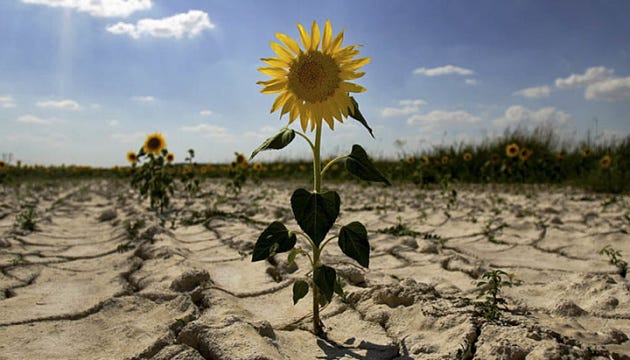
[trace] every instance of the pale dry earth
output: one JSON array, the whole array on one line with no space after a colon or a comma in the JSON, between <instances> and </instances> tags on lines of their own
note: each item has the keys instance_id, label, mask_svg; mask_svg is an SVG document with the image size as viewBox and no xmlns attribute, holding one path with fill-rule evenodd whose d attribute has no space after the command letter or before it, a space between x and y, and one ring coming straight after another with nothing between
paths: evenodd
<instances>
[{"instance_id":1,"label":"pale dry earth","mask_svg":"<svg viewBox=\"0 0 630 360\"><path fill-rule=\"evenodd\" d=\"M370 270L365 270L330 243L322 259L344 276L346 299L336 297L322 312L328 339L316 338L310 331L311 297L292 305L292 281L308 274L307 258L298 257L297 268L287 266L286 254L276 255L274 262L250 262L254 241L270 221L283 220L290 229L297 229L289 204L290 194L301 184L270 181L246 185L238 197L226 193L226 180L206 181L199 196L189 201L179 193L167 221L161 222L123 181L95 181L34 183L0 189L0 359L495 359L630 359L630 285L598 250L608 244L630 259L630 196L592 194L581 190L532 186L458 186L454 203L439 190L424 190L408 184L388 187L341 183L328 186L341 194L340 224L358 220L367 226L371 245ZM485 321L465 299L476 300L481 273L499 268L513 275L515 286L503 288L508 307L499 321ZM37 228L33 233L16 228L16 216L26 204L35 206ZM145 221L136 240L130 240L124 222ZM410 230L402 233L389 231L396 226Z\"/></svg>"}]
</instances>

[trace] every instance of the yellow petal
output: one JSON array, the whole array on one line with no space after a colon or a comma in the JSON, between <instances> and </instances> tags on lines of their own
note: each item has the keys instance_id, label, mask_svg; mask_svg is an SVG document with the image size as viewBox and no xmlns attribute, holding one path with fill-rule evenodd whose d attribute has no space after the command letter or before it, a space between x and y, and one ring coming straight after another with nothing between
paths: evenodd
<instances>
[{"instance_id":1,"label":"yellow petal","mask_svg":"<svg viewBox=\"0 0 630 360\"><path fill-rule=\"evenodd\" d=\"M358 72L342 70L342 71L339 72L339 78L343 80L353 80L361 77L365 75L365 72Z\"/></svg>"},{"instance_id":2,"label":"yellow petal","mask_svg":"<svg viewBox=\"0 0 630 360\"><path fill-rule=\"evenodd\" d=\"M287 81L285 80L277 83L271 84L266 86L265 88L261 90L261 93L270 94L276 93L281 91L285 89L287 85Z\"/></svg>"},{"instance_id":3,"label":"yellow petal","mask_svg":"<svg viewBox=\"0 0 630 360\"><path fill-rule=\"evenodd\" d=\"M288 50L279 44L275 42L270 42L271 47L281 59L290 62L294 57Z\"/></svg>"},{"instance_id":4,"label":"yellow petal","mask_svg":"<svg viewBox=\"0 0 630 360\"><path fill-rule=\"evenodd\" d=\"M345 62L342 66L342 70L348 70L352 71L357 69L371 62L371 58L360 58L362 59L357 59Z\"/></svg>"},{"instance_id":5,"label":"yellow petal","mask_svg":"<svg viewBox=\"0 0 630 360\"><path fill-rule=\"evenodd\" d=\"M287 75L287 70L281 68L273 67L263 67L256 69L260 72L268 76L273 77L282 77Z\"/></svg>"},{"instance_id":6,"label":"yellow petal","mask_svg":"<svg viewBox=\"0 0 630 360\"><path fill-rule=\"evenodd\" d=\"M292 106L290 110L290 117L289 124L293 122L297 117L299 114L299 108L298 106L294 104L296 106Z\"/></svg>"},{"instance_id":7,"label":"yellow petal","mask_svg":"<svg viewBox=\"0 0 630 360\"><path fill-rule=\"evenodd\" d=\"M311 43L309 49L315 51L313 50L317 50L320 42L320 39L321 35L319 27L316 21L313 21L312 27L311 30Z\"/></svg>"},{"instance_id":8,"label":"yellow petal","mask_svg":"<svg viewBox=\"0 0 630 360\"><path fill-rule=\"evenodd\" d=\"M286 61L279 58L261 58L262 61L273 67L288 68L290 65L290 63Z\"/></svg>"},{"instance_id":9,"label":"yellow petal","mask_svg":"<svg viewBox=\"0 0 630 360\"><path fill-rule=\"evenodd\" d=\"M298 23L297 26L299 30L300 34L300 38L304 49L310 49L310 45L311 43L310 38L308 34L301 24Z\"/></svg>"},{"instance_id":10,"label":"yellow petal","mask_svg":"<svg viewBox=\"0 0 630 360\"><path fill-rule=\"evenodd\" d=\"M286 103L291 94L292 93L287 92L283 92L276 98L273 104L271 109L271 113L275 112L277 110Z\"/></svg>"},{"instance_id":11,"label":"yellow petal","mask_svg":"<svg viewBox=\"0 0 630 360\"><path fill-rule=\"evenodd\" d=\"M343 30L332 40L331 45L331 52L333 52L337 51L340 47L342 43L344 34L344 30Z\"/></svg>"},{"instance_id":12,"label":"yellow petal","mask_svg":"<svg viewBox=\"0 0 630 360\"><path fill-rule=\"evenodd\" d=\"M306 131L308 124L308 120L309 120L307 115L303 113L301 113L300 116L300 120L302 131Z\"/></svg>"},{"instance_id":13,"label":"yellow petal","mask_svg":"<svg viewBox=\"0 0 630 360\"><path fill-rule=\"evenodd\" d=\"M327 20L325 24L322 41L322 52L327 53L329 52L331 44L332 38L332 27L330 21L331 20Z\"/></svg>"},{"instance_id":14,"label":"yellow petal","mask_svg":"<svg viewBox=\"0 0 630 360\"><path fill-rule=\"evenodd\" d=\"M356 93L363 92L366 90L365 88L356 84L347 82L342 82L339 87L342 91L347 92L352 92Z\"/></svg>"},{"instance_id":15,"label":"yellow petal","mask_svg":"<svg viewBox=\"0 0 630 360\"><path fill-rule=\"evenodd\" d=\"M281 116L282 116L290 111L294 103L294 102L290 100L291 98L290 96L288 101L286 101L286 102L282 108L280 117ZM290 93L287 94L291 95Z\"/></svg>"},{"instance_id":16,"label":"yellow petal","mask_svg":"<svg viewBox=\"0 0 630 360\"><path fill-rule=\"evenodd\" d=\"M284 34L280 33L276 33L276 37L288 48L296 55L300 54L300 49L298 44L295 40L288 36Z\"/></svg>"}]
</instances>

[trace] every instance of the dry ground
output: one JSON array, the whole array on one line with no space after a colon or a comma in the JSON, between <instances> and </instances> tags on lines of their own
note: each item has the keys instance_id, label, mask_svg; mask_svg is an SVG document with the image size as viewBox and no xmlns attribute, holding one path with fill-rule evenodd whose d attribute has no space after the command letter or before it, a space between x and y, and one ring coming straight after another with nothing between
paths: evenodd
<instances>
[{"instance_id":1,"label":"dry ground","mask_svg":"<svg viewBox=\"0 0 630 360\"><path fill-rule=\"evenodd\" d=\"M468 359L630 359L630 285L597 251L608 244L630 259L630 197L590 194L580 190L529 186L501 188L466 186L458 189L457 201L448 209L448 199L437 190L422 190L411 185L387 187L332 184L342 197L341 223L361 220L368 229L372 250L368 272L341 253L335 243L328 247L323 261L337 268L345 280L346 301L338 297L322 312L329 340L313 337L307 317L311 304L309 296L294 306L291 299L291 281L308 273L306 260L300 257L297 268L287 267L286 254L276 255L276 263L249 261L254 241L269 222L280 219L296 230L289 204L290 193L300 185L273 181L247 185L238 197L225 196L225 181L205 182L202 196L187 202L179 197L168 221L162 224L125 183L98 180L82 182L23 184L17 192L15 187L0 188L0 359L454 359L459 354ZM513 274L518 284L503 291L509 307L499 322L483 321L462 298L474 300L480 275L493 268ZM13 225L22 205L35 205L37 229L33 232L20 231ZM138 240L129 241L124 223L145 221ZM411 230L404 234L386 231L399 225Z\"/></svg>"}]
</instances>

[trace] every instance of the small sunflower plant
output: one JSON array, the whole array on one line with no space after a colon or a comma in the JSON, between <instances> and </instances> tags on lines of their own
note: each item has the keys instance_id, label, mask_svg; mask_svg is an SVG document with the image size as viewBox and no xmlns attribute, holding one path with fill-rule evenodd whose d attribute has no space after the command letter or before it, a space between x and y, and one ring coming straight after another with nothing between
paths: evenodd
<instances>
[{"instance_id":1,"label":"small sunflower plant","mask_svg":"<svg viewBox=\"0 0 630 360\"><path fill-rule=\"evenodd\" d=\"M137 153L129 152L126 159L132 164L133 169L131 183L132 187L138 190L142 199L149 197L151 209L161 215L170 205L170 198L174 192L174 177L172 172L168 170L175 158L173 153L169 152L166 147L166 142L164 136L160 133L155 133L147 136L143 145Z\"/></svg>"},{"instance_id":2,"label":"small sunflower plant","mask_svg":"<svg viewBox=\"0 0 630 360\"><path fill-rule=\"evenodd\" d=\"M354 58L359 54L358 45L342 46L344 31L334 35L330 21L326 21L322 32L316 21L312 23L310 35L301 24L297 24L301 44L285 34L277 33L278 42L270 42L276 57L260 59L267 65L258 70L272 79L258 82L264 94L277 94L270 112L280 111L280 117L288 115L288 125L262 143L251 155L250 161L261 151L285 148L297 136L305 141L313 156L313 181L311 190L300 188L294 191L289 201L299 229L288 229L282 222L274 221L260 235L253 249L252 261L261 261L272 257L277 254L288 252L288 263L293 263L298 255L308 258L311 270L302 278L296 279L293 284L293 299L294 305L311 291L312 297L312 321L313 331L316 336L325 337L324 327L320 317L320 308L331 302L334 294L343 295L341 282L335 269L324 261L323 256L325 247L335 239L343 253L365 268L369 267L370 247L366 227L357 221L346 224L337 223L341 200L337 191L327 190L323 184L324 174L336 164L343 162L350 173L362 180L390 184L387 178L375 167L362 147L356 144L352 146L350 152L326 162L322 160L322 137L325 125L332 131L336 124L349 117L359 121L372 135L372 130L359 110L358 102L349 94L362 92L366 89L349 81L362 77L365 73L356 71L370 62L370 58ZM298 119L300 129L295 130L288 127ZM339 229L335 235L328 234L333 227Z\"/></svg>"}]
</instances>

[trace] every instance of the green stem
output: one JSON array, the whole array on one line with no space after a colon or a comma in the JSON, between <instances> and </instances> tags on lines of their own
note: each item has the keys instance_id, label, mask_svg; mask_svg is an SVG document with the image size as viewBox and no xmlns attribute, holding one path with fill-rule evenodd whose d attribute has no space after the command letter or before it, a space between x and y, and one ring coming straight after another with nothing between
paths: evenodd
<instances>
[{"instance_id":1,"label":"green stem","mask_svg":"<svg viewBox=\"0 0 630 360\"><path fill-rule=\"evenodd\" d=\"M321 174L322 179L323 177L326 172L334 163L345 159L349 157L349 155L342 155L344 156L340 156L334 159L327 164L326 163L325 167L322 169Z\"/></svg>"},{"instance_id":2,"label":"green stem","mask_svg":"<svg viewBox=\"0 0 630 360\"><path fill-rule=\"evenodd\" d=\"M320 154L321 140L322 122L321 120L316 124L315 142L312 146L313 152L313 168L314 180L314 193L321 193L321 181L322 177L321 168L321 156ZM319 290L316 284L313 282L312 286L313 298L313 330L316 336L321 336L324 334L320 318L319 297ZM313 256L313 272L319 264L320 252L320 248L312 244Z\"/></svg>"}]
</instances>

